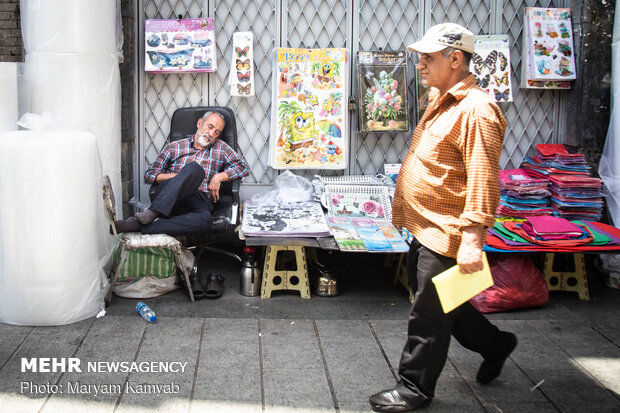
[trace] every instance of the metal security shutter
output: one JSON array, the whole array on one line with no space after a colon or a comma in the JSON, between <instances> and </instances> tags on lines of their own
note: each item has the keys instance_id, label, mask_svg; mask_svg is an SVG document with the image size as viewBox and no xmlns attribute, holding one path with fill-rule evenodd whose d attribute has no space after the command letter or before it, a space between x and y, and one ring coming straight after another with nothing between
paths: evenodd
<instances>
[{"instance_id":1,"label":"metal security shutter","mask_svg":"<svg viewBox=\"0 0 620 413\"><path fill-rule=\"evenodd\" d=\"M563 134L564 127L561 121L562 106L561 91L525 89L513 87L513 95L514 103L501 105L508 122L508 127L505 137L500 166L504 168L515 168L519 166L526 155L532 153L537 143L556 143L560 141L559 137ZM567 7L564 1L558 1L548 0L544 1L506 0L501 11L498 33L508 33L511 46L512 85L520 85L521 77L521 66L523 23L524 7Z\"/></svg>"},{"instance_id":2,"label":"metal security shutter","mask_svg":"<svg viewBox=\"0 0 620 413\"><path fill-rule=\"evenodd\" d=\"M213 17L215 21L218 56L218 71L210 74L152 75L139 71L140 123L137 147L137 182L141 182L140 193L142 202L148 202L148 189L142 178L144 172L165 144L173 111L178 107L217 104L231 107L236 111L240 151L251 166L251 174L243 180L244 185L272 185L278 172L267 167L271 116L273 48L278 46L312 48L344 47L349 50L351 93L357 100L356 69L356 52L360 50L400 50L421 37L428 28L437 23L451 21L464 25L477 34L508 33L511 41L511 59L514 102L501 104L509 124L501 159L501 167L516 167L536 143L557 142L562 133L562 92L519 89L523 12L525 7L565 7L566 1L558 0L533 1L529 0L352 0L139 0L143 14L139 25L138 42L140 69L143 65L144 19L163 19ZM358 174L374 174L383 172L383 163L401 163L407 151L411 133L358 133L356 113L350 112L350 167L343 173ZM228 80L232 50L232 34L238 31L250 31L254 33L255 97L246 98L230 97ZM408 96L413 129L415 125L415 66L410 56ZM308 178L318 171L298 171Z\"/></svg>"}]
</instances>

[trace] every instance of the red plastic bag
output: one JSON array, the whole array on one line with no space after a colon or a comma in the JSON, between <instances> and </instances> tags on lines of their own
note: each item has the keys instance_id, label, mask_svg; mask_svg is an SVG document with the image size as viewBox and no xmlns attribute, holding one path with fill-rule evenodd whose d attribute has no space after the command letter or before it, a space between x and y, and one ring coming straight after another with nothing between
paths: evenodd
<instances>
[{"instance_id":1,"label":"red plastic bag","mask_svg":"<svg viewBox=\"0 0 620 413\"><path fill-rule=\"evenodd\" d=\"M549 299L549 291L545 280L541 272L534 264L528 254L522 253L499 253L493 254L488 252L487 256L494 281L494 285L472 298L470 302L477 310L483 313L501 312L514 309L543 306L547 304Z\"/></svg>"}]
</instances>

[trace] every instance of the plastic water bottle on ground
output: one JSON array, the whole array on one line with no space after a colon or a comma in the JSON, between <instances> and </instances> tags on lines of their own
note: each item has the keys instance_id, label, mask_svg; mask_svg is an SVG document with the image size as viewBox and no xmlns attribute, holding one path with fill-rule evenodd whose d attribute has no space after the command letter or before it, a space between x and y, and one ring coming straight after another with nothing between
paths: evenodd
<instances>
[{"instance_id":1,"label":"plastic water bottle on ground","mask_svg":"<svg viewBox=\"0 0 620 413\"><path fill-rule=\"evenodd\" d=\"M155 322L156 321L156 317L155 313L151 310L149 306L143 302L139 302L136 307L136 309L141 316L147 321L151 322Z\"/></svg>"}]
</instances>

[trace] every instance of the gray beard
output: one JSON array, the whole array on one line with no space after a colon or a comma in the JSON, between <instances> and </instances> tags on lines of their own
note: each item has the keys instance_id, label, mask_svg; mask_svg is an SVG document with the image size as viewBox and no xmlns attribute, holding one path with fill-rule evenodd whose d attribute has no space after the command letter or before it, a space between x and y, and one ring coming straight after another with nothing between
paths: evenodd
<instances>
[{"instance_id":1,"label":"gray beard","mask_svg":"<svg viewBox=\"0 0 620 413\"><path fill-rule=\"evenodd\" d=\"M197 143L202 147L206 149L207 148L212 145L213 141L203 135L200 135L197 140Z\"/></svg>"}]
</instances>

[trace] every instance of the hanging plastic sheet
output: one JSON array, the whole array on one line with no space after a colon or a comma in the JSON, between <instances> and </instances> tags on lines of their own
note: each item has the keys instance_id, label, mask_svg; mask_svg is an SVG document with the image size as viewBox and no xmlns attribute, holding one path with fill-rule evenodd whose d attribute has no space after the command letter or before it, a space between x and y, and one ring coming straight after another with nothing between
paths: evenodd
<instances>
[{"instance_id":1,"label":"hanging plastic sheet","mask_svg":"<svg viewBox=\"0 0 620 413\"><path fill-rule=\"evenodd\" d=\"M0 131L12 131L17 130L18 108L18 89L17 78L18 63L8 62L0 62L0 89L3 93L0 93L0 121Z\"/></svg>"},{"instance_id":2,"label":"hanging plastic sheet","mask_svg":"<svg viewBox=\"0 0 620 413\"><path fill-rule=\"evenodd\" d=\"M21 0L20 12L23 42L27 53L61 53L65 52L80 53L121 53L123 40L120 16L120 0Z\"/></svg>"},{"instance_id":3,"label":"hanging plastic sheet","mask_svg":"<svg viewBox=\"0 0 620 413\"><path fill-rule=\"evenodd\" d=\"M20 8L23 38L26 52L22 78L18 84L20 116L27 112L39 114L50 112L59 128L88 131L95 135L103 165L103 172L110 176L113 188L118 197L117 209L122 205L120 198L122 194L120 173L121 153L121 95L119 63L122 57L123 36L120 15L120 0L22 0Z\"/></svg>"},{"instance_id":4,"label":"hanging plastic sheet","mask_svg":"<svg viewBox=\"0 0 620 413\"><path fill-rule=\"evenodd\" d=\"M50 54L28 53L25 58L24 85L25 106L29 112L40 114L50 112L53 116L58 128L81 130L95 134L103 166L103 173L110 176L115 194L122 194L120 173L121 157L120 139L121 133L121 112L120 73L116 56L102 53L92 54L58 53Z\"/></svg>"},{"instance_id":5,"label":"hanging plastic sheet","mask_svg":"<svg viewBox=\"0 0 620 413\"><path fill-rule=\"evenodd\" d=\"M606 199L609 212L616 226L620 225L620 103L620 61L620 3L616 3L613 37L612 48L612 81L611 118L605 144L599 165L599 174L604 182L604 189L607 196Z\"/></svg>"},{"instance_id":6,"label":"hanging plastic sheet","mask_svg":"<svg viewBox=\"0 0 620 413\"><path fill-rule=\"evenodd\" d=\"M95 137L91 134L79 131L64 130L60 131L26 131L0 132L0 322L22 325L64 325L94 316L104 309L104 296L107 286L104 267L110 256L113 238L108 234L108 223L102 199L101 168Z\"/></svg>"}]
</instances>

